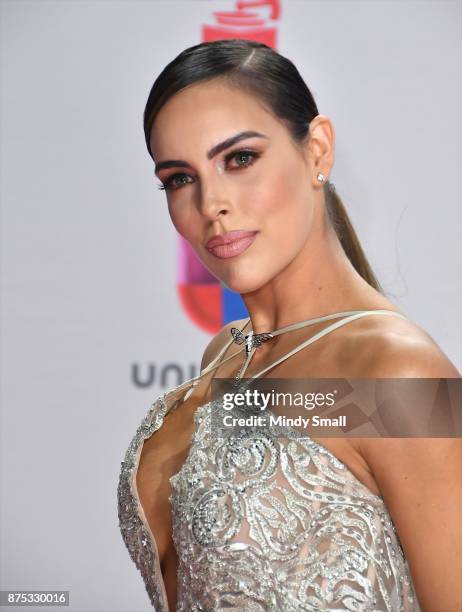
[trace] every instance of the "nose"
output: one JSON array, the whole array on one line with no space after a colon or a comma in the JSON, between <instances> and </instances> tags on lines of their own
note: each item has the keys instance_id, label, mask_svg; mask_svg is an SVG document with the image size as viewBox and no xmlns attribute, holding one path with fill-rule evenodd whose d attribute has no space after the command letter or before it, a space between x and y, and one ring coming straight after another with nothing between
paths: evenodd
<instances>
[{"instance_id":1,"label":"nose","mask_svg":"<svg viewBox=\"0 0 462 612\"><path fill-rule=\"evenodd\" d=\"M207 219L215 220L219 214L228 214L232 206L229 198L223 184L206 184L202 183L201 188L199 207L200 213Z\"/></svg>"}]
</instances>

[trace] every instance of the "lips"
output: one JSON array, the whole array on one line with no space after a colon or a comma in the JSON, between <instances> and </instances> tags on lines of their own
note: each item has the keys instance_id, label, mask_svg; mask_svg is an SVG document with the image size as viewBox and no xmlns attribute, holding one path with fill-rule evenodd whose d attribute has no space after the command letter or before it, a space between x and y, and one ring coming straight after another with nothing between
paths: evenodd
<instances>
[{"instance_id":1,"label":"lips","mask_svg":"<svg viewBox=\"0 0 462 612\"><path fill-rule=\"evenodd\" d=\"M236 230L211 238L205 245L208 251L219 258L226 258L238 255L248 248L255 238L257 231L252 231Z\"/></svg>"}]
</instances>

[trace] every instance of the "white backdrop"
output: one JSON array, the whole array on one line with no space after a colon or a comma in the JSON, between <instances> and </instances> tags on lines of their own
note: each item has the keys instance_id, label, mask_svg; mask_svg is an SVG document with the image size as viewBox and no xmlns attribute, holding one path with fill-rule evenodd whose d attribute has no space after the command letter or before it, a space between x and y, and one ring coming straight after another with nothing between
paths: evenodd
<instances>
[{"instance_id":1,"label":"white backdrop","mask_svg":"<svg viewBox=\"0 0 462 612\"><path fill-rule=\"evenodd\" d=\"M69 589L74 612L140 612L151 609L141 578L128 556L117 526L116 489L121 461L133 433L155 397L164 389L158 384L136 385L131 370L136 366L139 380L148 380L149 367L177 363L189 378L189 368L197 365L210 336L196 327L183 311L176 294L176 234L168 216L164 193L156 189L142 131L142 113L150 87L160 70L184 48L199 42L202 24L211 22L212 11L231 9L235 3L227 0L81 0L41 1L1 1L0 115L1 217L1 589ZM370 262L389 297L415 322L427 330L460 370L462 363L462 253L462 188L459 175L462 164L462 2L434 1L282 1L277 48L295 62L315 97L320 113L330 116L336 130L336 163L331 177L345 203Z\"/></svg>"}]
</instances>

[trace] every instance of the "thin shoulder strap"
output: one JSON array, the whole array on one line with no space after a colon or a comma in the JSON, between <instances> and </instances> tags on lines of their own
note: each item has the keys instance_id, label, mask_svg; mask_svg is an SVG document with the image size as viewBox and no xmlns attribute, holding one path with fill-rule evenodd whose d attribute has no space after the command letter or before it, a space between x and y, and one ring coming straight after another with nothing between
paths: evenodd
<instances>
[{"instance_id":1,"label":"thin shoulder strap","mask_svg":"<svg viewBox=\"0 0 462 612\"><path fill-rule=\"evenodd\" d=\"M395 311L387 310L370 310L368 311L360 311L350 316L344 318L331 324L296 347L288 353L284 355L276 361L265 368L250 378L253 379L259 377L266 372L293 355L307 346L313 343L324 336L338 328L351 322L352 321L364 316L379 314L393 316L398 316L405 319L408 317Z\"/></svg>"},{"instance_id":2,"label":"thin shoulder strap","mask_svg":"<svg viewBox=\"0 0 462 612\"><path fill-rule=\"evenodd\" d=\"M360 317L375 314L393 315L406 319L406 316L395 311L387 310L368 310L364 311L344 311L354 313L328 326L301 344L269 366L252 377L252 379L260 376L286 359L315 341L334 330ZM201 371L199 375L191 378L185 381L170 392L165 393L175 393L190 385L191 387L190 391L184 396L183 400L186 400L189 394L202 376L203 376L213 369L216 369L220 363L225 363L234 357L244 349L240 349L222 361L221 358L229 347L235 341L232 337L219 352L215 358ZM311 320L311 323L329 319L340 316L345 313L332 313L334 314L328 315ZM250 316L241 330L245 329L250 321Z\"/></svg>"},{"instance_id":3,"label":"thin shoulder strap","mask_svg":"<svg viewBox=\"0 0 462 612\"><path fill-rule=\"evenodd\" d=\"M350 315L365 312L363 311L358 310L354 311L345 311L329 314L286 326L278 330L279 332L286 331L308 325L312 325L316 323L334 318L338 318L344 315ZM202 371L199 377L207 373L211 370L218 367L219 363L225 363L235 356L238 353L242 352L245 347L244 347L231 355L221 362L221 358L234 341L233 336L212 361ZM251 319L249 317L241 330L242 333L247 326ZM185 384L191 381L186 381Z\"/></svg>"}]
</instances>

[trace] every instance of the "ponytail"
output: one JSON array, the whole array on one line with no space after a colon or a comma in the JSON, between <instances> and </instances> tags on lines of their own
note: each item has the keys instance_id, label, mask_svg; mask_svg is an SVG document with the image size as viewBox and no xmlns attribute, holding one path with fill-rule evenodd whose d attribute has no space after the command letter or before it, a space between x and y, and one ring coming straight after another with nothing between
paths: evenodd
<instances>
[{"instance_id":1,"label":"ponytail","mask_svg":"<svg viewBox=\"0 0 462 612\"><path fill-rule=\"evenodd\" d=\"M351 223L342 200L336 192L333 184L328 181L324 185L324 192L327 211L331 222L345 253L353 266L360 275L365 280L378 291L383 294L383 290L378 281L365 255L353 226Z\"/></svg>"}]
</instances>

